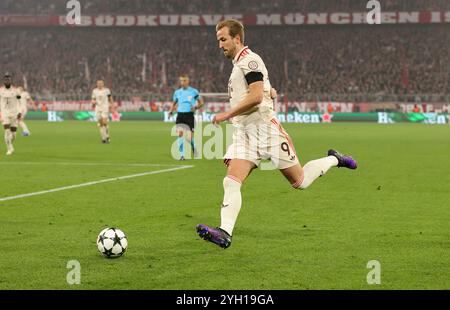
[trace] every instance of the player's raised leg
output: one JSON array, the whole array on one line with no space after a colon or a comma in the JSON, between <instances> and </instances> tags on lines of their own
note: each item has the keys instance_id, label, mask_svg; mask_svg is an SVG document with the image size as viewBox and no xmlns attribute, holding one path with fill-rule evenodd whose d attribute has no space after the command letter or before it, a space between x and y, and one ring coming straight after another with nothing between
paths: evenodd
<instances>
[{"instance_id":1,"label":"player's raised leg","mask_svg":"<svg viewBox=\"0 0 450 310\"><path fill-rule=\"evenodd\" d=\"M28 103L31 103L36 111L37 109L36 103L33 100L28 92L22 87L18 87L18 90L20 94L21 98L19 101L20 103L19 107L20 117L18 120L18 124L19 126L22 130L22 135L24 136L28 136L30 135L30 131L28 128L27 124L25 123L25 119L28 109Z\"/></svg>"},{"instance_id":2,"label":"player's raised leg","mask_svg":"<svg viewBox=\"0 0 450 310\"><path fill-rule=\"evenodd\" d=\"M24 120L24 117L20 117L22 118L19 121L19 125L22 130L22 135L25 136L29 136L30 134L30 132Z\"/></svg>"},{"instance_id":3,"label":"player's raised leg","mask_svg":"<svg viewBox=\"0 0 450 310\"><path fill-rule=\"evenodd\" d=\"M326 174L331 167L345 167L351 169L357 169L357 162L352 157L340 154L340 153L334 150L328 150L328 156L307 162L303 168L299 163L293 166L285 169L279 169L292 185L295 189L306 189L318 178Z\"/></svg>"},{"instance_id":4,"label":"player's raised leg","mask_svg":"<svg viewBox=\"0 0 450 310\"><path fill-rule=\"evenodd\" d=\"M231 244L233 230L242 205L241 186L250 173L256 166L253 162L241 159L229 159L224 161L228 166L227 176L223 180L224 196L221 208L221 223L220 227L215 228L202 224L197 225L197 231L200 237L206 240L216 244L223 248L228 248Z\"/></svg>"}]
</instances>

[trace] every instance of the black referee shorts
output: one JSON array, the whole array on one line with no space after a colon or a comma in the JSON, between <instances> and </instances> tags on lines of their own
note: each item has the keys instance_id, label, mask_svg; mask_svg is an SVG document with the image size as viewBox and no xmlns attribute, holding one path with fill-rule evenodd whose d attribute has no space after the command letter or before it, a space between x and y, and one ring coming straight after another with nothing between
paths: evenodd
<instances>
[{"instance_id":1,"label":"black referee shorts","mask_svg":"<svg viewBox=\"0 0 450 310\"><path fill-rule=\"evenodd\" d=\"M191 131L194 131L195 123L194 114L193 112L189 112L185 113L178 112L176 122L177 125L185 125L189 127Z\"/></svg>"}]
</instances>

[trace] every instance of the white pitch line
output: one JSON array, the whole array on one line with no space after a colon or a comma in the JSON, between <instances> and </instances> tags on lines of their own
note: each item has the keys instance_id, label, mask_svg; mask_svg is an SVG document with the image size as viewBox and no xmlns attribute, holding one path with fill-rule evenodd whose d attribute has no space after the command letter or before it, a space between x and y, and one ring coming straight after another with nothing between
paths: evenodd
<instances>
[{"instance_id":1,"label":"white pitch line","mask_svg":"<svg viewBox=\"0 0 450 310\"><path fill-rule=\"evenodd\" d=\"M179 165L171 164L158 164L136 163L87 163L65 162L0 162L0 165L48 165L55 166L53 165L72 166L115 166L138 167L166 167L164 166L171 167L179 167Z\"/></svg>"},{"instance_id":2,"label":"white pitch line","mask_svg":"<svg viewBox=\"0 0 450 310\"><path fill-rule=\"evenodd\" d=\"M34 196L57 192L67 190L84 187L105 183L123 180L133 178L162 173L174 171L184 169L192 168L195 166L187 165L185 166L178 166L174 168L146 172L142 173L123 176L111 178L95 181L79 184L73 185L41 191L13 196L0 198L0 202L12 200Z\"/></svg>"}]
</instances>

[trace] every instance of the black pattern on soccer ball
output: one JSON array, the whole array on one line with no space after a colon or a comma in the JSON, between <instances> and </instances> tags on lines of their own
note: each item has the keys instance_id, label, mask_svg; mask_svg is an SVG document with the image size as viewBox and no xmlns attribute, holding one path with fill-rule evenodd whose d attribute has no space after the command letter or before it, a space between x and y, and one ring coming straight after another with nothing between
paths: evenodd
<instances>
[{"instance_id":1,"label":"black pattern on soccer ball","mask_svg":"<svg viewBox=\"0 0 450 310\"><path fill-rule=\"evenodd\" d=\"M128 244L127 239L125 235L120 229L112 228L108 228L103 230L102 230L98 236L97 241L97 248L105 257L110 258L117 258L123 255L127 248Z\"/></svg>"}]
</instances>

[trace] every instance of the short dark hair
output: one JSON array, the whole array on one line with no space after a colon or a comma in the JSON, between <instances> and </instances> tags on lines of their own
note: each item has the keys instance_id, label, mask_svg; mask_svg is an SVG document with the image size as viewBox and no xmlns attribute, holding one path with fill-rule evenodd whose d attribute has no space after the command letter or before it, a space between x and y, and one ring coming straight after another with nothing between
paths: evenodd
<instances>
[{"instance_id":1,"label":"short dark hair","mask_svg":"<svg viewBox=\"0 0 450 310\"><path fill-rule=\"evenodd\" d=\"M225 27L228 27L230 36L234 38L237 36L239 36L241 40L241 43L244 44L245 34L245 30L243 25L240 21L233 19L228 19L218 23L216 26L216 32Z\"/></svg>"}]
</instances>

